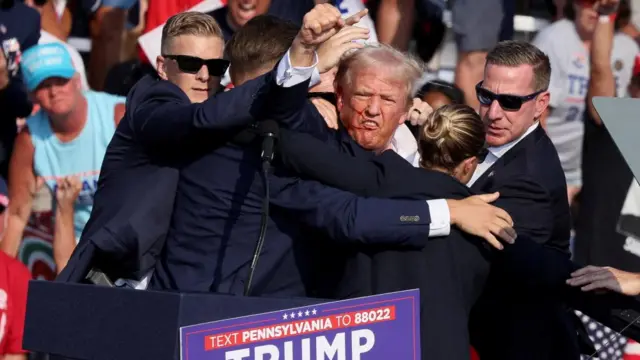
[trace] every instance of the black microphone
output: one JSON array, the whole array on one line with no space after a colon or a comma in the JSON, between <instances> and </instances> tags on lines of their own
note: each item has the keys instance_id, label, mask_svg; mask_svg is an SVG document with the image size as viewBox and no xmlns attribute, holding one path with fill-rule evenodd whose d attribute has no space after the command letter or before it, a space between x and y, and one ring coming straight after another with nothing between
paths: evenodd
<instances>
[{"instance_id":1,"label":"black microphone","mask_svg":"<svg viewBox=\"0 0 640 360\"><path fill-rule=\"evenodd\" d=\"M266 120L260 122L258 126L258 131L260 136L263 137L261 158L264 163L270 164L274 157L275 145L279 135L279 126L277 122L273 120Z\"/></svg>"},{"instance_id":2,"label":"black microphone","mask_svg":"<svg viewBox=\"0 0 640 360\"><path fill-rule=\"evenodd\" d=\"M270 166L274 156L276 142L279 135L279 127L277 122L273 120L264 120L259 123L257 134L263 138L261 151L262 169L262 175L264 183L264 195L262 205L262 212L259 236L255 247L250 266L248 277L245 284L244 295L247 296L251 295L251 288L255 272L264 243L266 234L269 216L269 200L270 196L269 183L268 179Z\"/></svg>"}]
</instances>

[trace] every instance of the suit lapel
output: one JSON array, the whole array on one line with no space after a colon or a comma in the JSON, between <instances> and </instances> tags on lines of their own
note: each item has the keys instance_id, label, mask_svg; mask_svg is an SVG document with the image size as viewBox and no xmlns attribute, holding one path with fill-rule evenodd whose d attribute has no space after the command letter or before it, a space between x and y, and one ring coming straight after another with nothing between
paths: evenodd
<instances>
[{"instance_id":1,"label":"suit lapel","mask_svg":"<svg viewBox=\"0 0 640 360\"><path fill-rule=\"evenodd\" d=\"M478 178L471 188L474 192L480 192L492 188L493 181L497 174L520 154L528 148L532 147L546 134L540 125L535 130L524 138L502 156Z\"/></svg>"}]
</instances>

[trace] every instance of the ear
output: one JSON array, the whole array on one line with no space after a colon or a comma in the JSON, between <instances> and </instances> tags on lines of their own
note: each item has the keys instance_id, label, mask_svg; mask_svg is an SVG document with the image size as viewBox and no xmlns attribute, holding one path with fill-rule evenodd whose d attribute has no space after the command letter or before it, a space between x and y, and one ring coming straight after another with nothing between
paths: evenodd
<instances>
[{"instance_id":1,"label":"ear","mask_svg":"<svg viewBox=\"0 0 640 360\"><path fill-rule=\"evenodd\" d=\"M538 96L535 101L535 113L534 118L539 119L546 110L548 108L550 100L550 95L549 91L545 91L539 95Z\"/></svg>"},{"instance_id":2,"label":"ear","mask_svg":"<svg viewBox=\"0 0 640 360\"><path fill-rule=\"evenodd\" d=\"M336 100L336 110L337 108L338 112L341 112L344 106L344 96L342 88L338 86L335 86Z\"/></svg>"},{"instance_id":3,"label":"ear","mask_svg":"<svg viewBox=\"0 0 640 360\"><path fill-rule=\"evenodd\" d=\"M156 66L157 72L160 78L164 80L168 80L166 65L167 65L166 60L163 56L159 55L156 60Z\"/></svg>"},{"instance_id":4,"label":"ear","mask_svg":"<svg viewBox=\"0 0 640 360\"><path fill-rule=\"evenodd\" d=\"M81 91L82 89L82 82L80 78L80 76L76 71L76 73L72 78L72 79L74 86L76 89Z\"/></svg>"},{"instance_id":5,"label":"ear","mask_svg":"<svg viewBox=\"0 0 640 360\"><path fill-rule=\"evenodd\" d=\"M473 173L475 170L477 166L478 162L478 158L474 156L463 160L463 164L462 169L464 176L466 176Z\"/></svg>"}]
</instances>

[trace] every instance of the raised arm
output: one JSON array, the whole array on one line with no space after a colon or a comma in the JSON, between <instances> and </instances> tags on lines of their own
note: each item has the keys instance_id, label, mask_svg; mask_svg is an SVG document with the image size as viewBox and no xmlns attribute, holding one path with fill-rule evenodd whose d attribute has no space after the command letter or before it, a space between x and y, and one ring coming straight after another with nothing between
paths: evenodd
<instances>
[{"instance_id":1,"label":"raised arm","mask_svg":"<svg viewBox=\"0 0 640 360\"><path fill-rule=\"evenodd\" d=\"M0 243L0 249L12 257L16 257L21 241L23 232L29 219L34 195L38 188L37 181L33 168L33 158L35 150L31 141L31 136L26 128L17 136L10 162L9 170L9 194L10 202L8 210L8 220L7 227Z\"/></svg>"},{"instance_id":2,"label":"raised arm","mask_svg":"<svg viewBox=\"0 0 640 360\"><path fill-rule=\"evenodd\" d=\"M302 27L289 50L273 71L229 91L217 95L200 104L188 104L186 97L178 90L171 92L165 91L157 96L149 96L147 101L140 105L132 116L133 128L142 143L147 146L161 147L187 145L194 135L204 130L219 130L245 125L265 117L284 123L288 122L299 113L306 103L306 95L310 79L317 62L316 49L346 24L337 8L322 3L305 15Z\"/></svg>"},{"instance_id":3,"label":"raised arm","mask_svg":"<svg viewBox=\"0 0 640 360\"><path fill-rule=\"evenodd\" d=\"M163 84L163 88L158 87L159 91L150 93L128 118L139 142L144 146L154 148L165 148L169 146L181 147L189 145L197 135L209 131L218 131L247 125L259 118L269 110L264 108L264 104L269 104L273 113L285 113L287 109L279 110L286 101L282 96L293 90L300 90L306 92L306 84L302 83L292 89L281 87L276 84L273 71L229 91L218 94L199 104L190 104L188 99L177 87L172 91L167 91L167 87L176 86L168 83Z\"/></svg>"},{"instance_id":4,"label":"raised arm","mask_svg":"<svg viewBox=\"0 0 640 360\"><path fill-rule=\"evenodd\" d=\"M611 66L611 61L614 33L614 20L610 18L610 14L615 13L618 0L600 0L598 9L601 14L595 29L591 46L590 61L590 78L587 99L587 108L595 124L601 125L602 121L594 107L592 101L593 97L599 96L616 97L616 88L614 75ZM615 4L613 8L611 4Z\"/></svg>"}]
</instances>

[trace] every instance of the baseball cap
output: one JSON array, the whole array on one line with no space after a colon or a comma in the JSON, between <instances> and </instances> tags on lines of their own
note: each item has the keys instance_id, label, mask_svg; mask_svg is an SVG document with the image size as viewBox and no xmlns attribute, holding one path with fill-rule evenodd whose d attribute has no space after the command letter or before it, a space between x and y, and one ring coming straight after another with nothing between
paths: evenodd
<instances>
[{"instance_id":1,"label":"baseball cap","mask_svg":"<svg viewBox=\"0 0 640 360\"><path fill-rule=\"evenodd\" d=\"M21 67L24 81L28 91L32 91L38 87L44 80L54 77L69 79L73 77L75 73L75 69L70 55L64 45L57 43L50 43L33 46L22 54Z\"/></svg>"}]
</instances>

